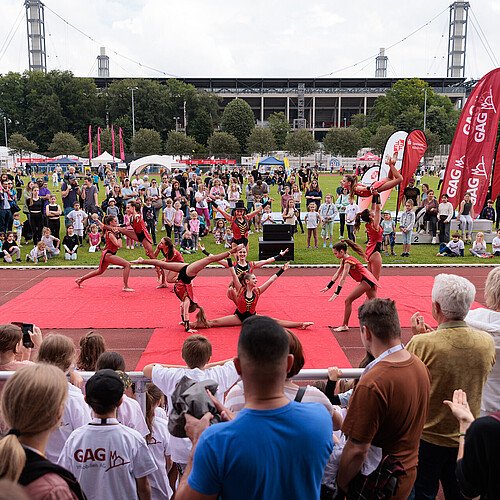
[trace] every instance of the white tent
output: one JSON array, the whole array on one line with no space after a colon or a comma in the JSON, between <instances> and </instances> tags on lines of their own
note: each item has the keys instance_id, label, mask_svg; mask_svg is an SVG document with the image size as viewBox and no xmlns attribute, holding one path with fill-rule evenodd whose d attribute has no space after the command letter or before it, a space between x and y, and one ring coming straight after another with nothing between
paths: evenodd
<instances>
[{"instance_id":1,"label":"white tent","mask_svg":"<svg viewBox=\"0 0 500 500\"><path fill-rule=\"evenodd\" d=\"M92 166L97 166L100 164L116 163L121 161L118 155L114 157L106 151L105 152L91 160Z\"/></svg>"},{"instance_id":2,"label":"white tent","mask_svg":"<svg viewBox=\"0 0 500 500\"><path fill-rule=\"evenodd\" d=\"M186 168L186 165L177 163L179 157L168 155L149 155L135 160L130 163L130 169L129 173L130 177L144 168L150 165L156 165L161 166L170 171L174 168L178 168L181 169Z\"/></svg>"}]
</instances>

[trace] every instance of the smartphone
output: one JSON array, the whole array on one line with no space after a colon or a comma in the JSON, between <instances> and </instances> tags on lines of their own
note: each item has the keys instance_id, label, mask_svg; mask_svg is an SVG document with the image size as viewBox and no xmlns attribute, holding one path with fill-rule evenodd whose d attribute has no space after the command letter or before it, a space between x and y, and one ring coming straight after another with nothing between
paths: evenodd
<instances>
[{"instance_id":1,"label":"smartphone","mask_svg":"<svg viewBox=\"0 0 500 500\"><path fill-rule=\"evenodd\" d=\"M22 330L22 342L24 347L29 348L34 348L34 344L31 338L30 332L32 334L34 325L32 324L17 322L12 322L12 324L19 326Z\"/></svg>"}]
</instances>

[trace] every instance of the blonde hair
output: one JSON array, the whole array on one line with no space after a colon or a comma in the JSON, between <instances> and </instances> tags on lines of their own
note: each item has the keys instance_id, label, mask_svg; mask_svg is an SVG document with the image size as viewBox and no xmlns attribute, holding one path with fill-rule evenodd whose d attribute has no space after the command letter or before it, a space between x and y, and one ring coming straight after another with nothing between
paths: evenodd
<instances>
[{"instance_id":1,"label":"blonde hair","mask_svg":"<svg viewBox=\"0 0 500 500\"><path fill-rule=\"evenodd\" d=\"M58 334L51 334L42 341L38 354L38 361L56 366L66 373L70 368L74 362L76 350L73 341L68 337Z\"/></svg>"},{"instance_id":2,"label":"blonde hair","mask_svg":"<svg viewBox=\"0 0 500 500\"><path fill-rule=\"evenodd\" d=\"M496 267L490 271L487 277L485 287L485 300L487 307L495 311L500 311L500 267Z\"/></svg>"},{"instance_id":3,"label":"blonde hair","mask_svg":"<svg viewBox=\"0 0 500 500\"><path fill-rule=\"evenodd\" d=\"M1 418L9 428L14 428L22 436L33 436L55 428L59 423L68 391L68 383L63 372L57 367L41 363L27 366L15 372L6 383L2 392L1 403ZM16 435L10 434L0 440L0 476L17 482L25 465L26 459L25 451Z\"/></svg>"},{"instance_id":4,"label":"blonde hair","mask_svg":"<svg viewBox=\"0 0 500 500\"><path fill-rule=\"evenodd\" d=\"M478 232L476 235L476 241L479 238L484 240L484 233L482 232Z\"/></svg>"}]
</instances>

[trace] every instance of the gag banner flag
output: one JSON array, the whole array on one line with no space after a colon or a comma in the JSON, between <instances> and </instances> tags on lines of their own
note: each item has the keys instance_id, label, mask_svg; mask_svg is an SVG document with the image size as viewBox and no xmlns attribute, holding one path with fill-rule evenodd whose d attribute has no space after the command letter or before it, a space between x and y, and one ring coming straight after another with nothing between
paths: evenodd
<instances>
[{"instance_id":1,"label":"gag banner flag","mask_svg":"<svg viewBox=\"0 0 500 500\"><path fill-rule=\"evenodd\" d=\"M415 130L409 133L405 145L402 163L401 172L403 179L399 187L397 208L399 208L403 197L403 193L405 188L415 172L428 147L426 137L423 131L419 130Z\"/></svg>"},{"instance_id":2,"label":"gag banner flag","mask_svg":"<svg viewBox=\"0 0 500 500\"><path fill-rule=\"evenodd\" d=\"M385 161L387 156L393 156L397 151L398 157L396 164L396 168L399 172L401 168L405 143L408 133L404 131L397 131L391 135L387 141L381 161L381 167L372 167L365 173L360 182L364 185L369 186L375 182L388 176L389 169ZM361 198L357 201L361 211L367 208L371 205L371 197ZM381 192L381 206L384 206L392 190Z\"/></svg>"},{"instance_id":3,"label":"gag banner flag","mask_svg":"<svg viewBox=\"0 0 500 500\"><path fill-rule=\"evenodd\" d=\"M98 127L97 132L97 155L100 156L101 154L101 141L100 137L101 135L101 131L102 131L100 127Z\"/></svg>"},{"instance_id":4,"label":"gag banner flag","mask_svg":"<svg viewBox=\"0 0 500 500\"><path fill-rule=\"evenodd\" d=\"M493 173L492 186L491 199L495 202L497 197L500 193L500 142L497 150Z\"/></svg>"},{"instance_id":5,"label":"gag banner flag","mask_svg":"<svg viewBox=\"0 0 500 500\"><path fill-rule=\"evenodd\" d=\"M115 155L115 137L114 128L112 124L111 129L111 133L112 149L112 153L113 161L114 163Z\"/></svg>"},{"instance_id":6,"label":"gag banner flag","mask_svg":"<svg viewBox=\"0 0 500 500\"><path fill-rule=\"evenodd\" d=\"M88 135L89 153L89 160L92 160L93 155L92 136L92 127L93 126L89 125L88 130Z\"/></svg>"},{"instance_id":7,"label":"gag banner flag","mask_svg":"<svg viewBox=\"0 0 500 500\"><path fill-rule=\"evenodd\" d=\"M123 132L121 126L119 129L119 144L120 156L120 160L123 161L125 160L124 146L123 139Z\"/></svg>"},{"instance_id":8,"label":"gag banner flag","mask_svg":"<svg viewBox=\"0 0 500 500\"><path fill-rule=\"evenodd\" d=\"M485 202L489 186L494 157L496 140L500 116L500 68L487 75L477 98L470 128L465 155L461 194L470 193L475 209L478 214L482 209Z\"/></svg>"}]
</instances>

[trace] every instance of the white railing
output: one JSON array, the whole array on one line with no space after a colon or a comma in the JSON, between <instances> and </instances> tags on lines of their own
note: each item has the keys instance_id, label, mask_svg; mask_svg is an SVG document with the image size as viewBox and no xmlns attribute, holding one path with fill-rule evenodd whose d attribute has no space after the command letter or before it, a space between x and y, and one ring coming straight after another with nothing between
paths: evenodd
<instances>
[{"instance_id":1,"label":"white railing","mask_svg":"<svg viewBox=\"0 0 500 500\"><path fill-rule=\"evenodd\" d=\"M135 386L135 396L141 407L145 415L146 399L145 395L146 391L146 384L152 380L145 377L142 372L127 372ZM297 381L304 380L326 380L328 376L327 369L304 369L292 378ZM345 369L340 369L343 379L359 379L363 372L363 369L359 368L347 368ZM16 372L11 371L0 371L0 381L6 380ZM95 372L77 372L85 380L89 379Z\"/></svg>"}]
</instances>

